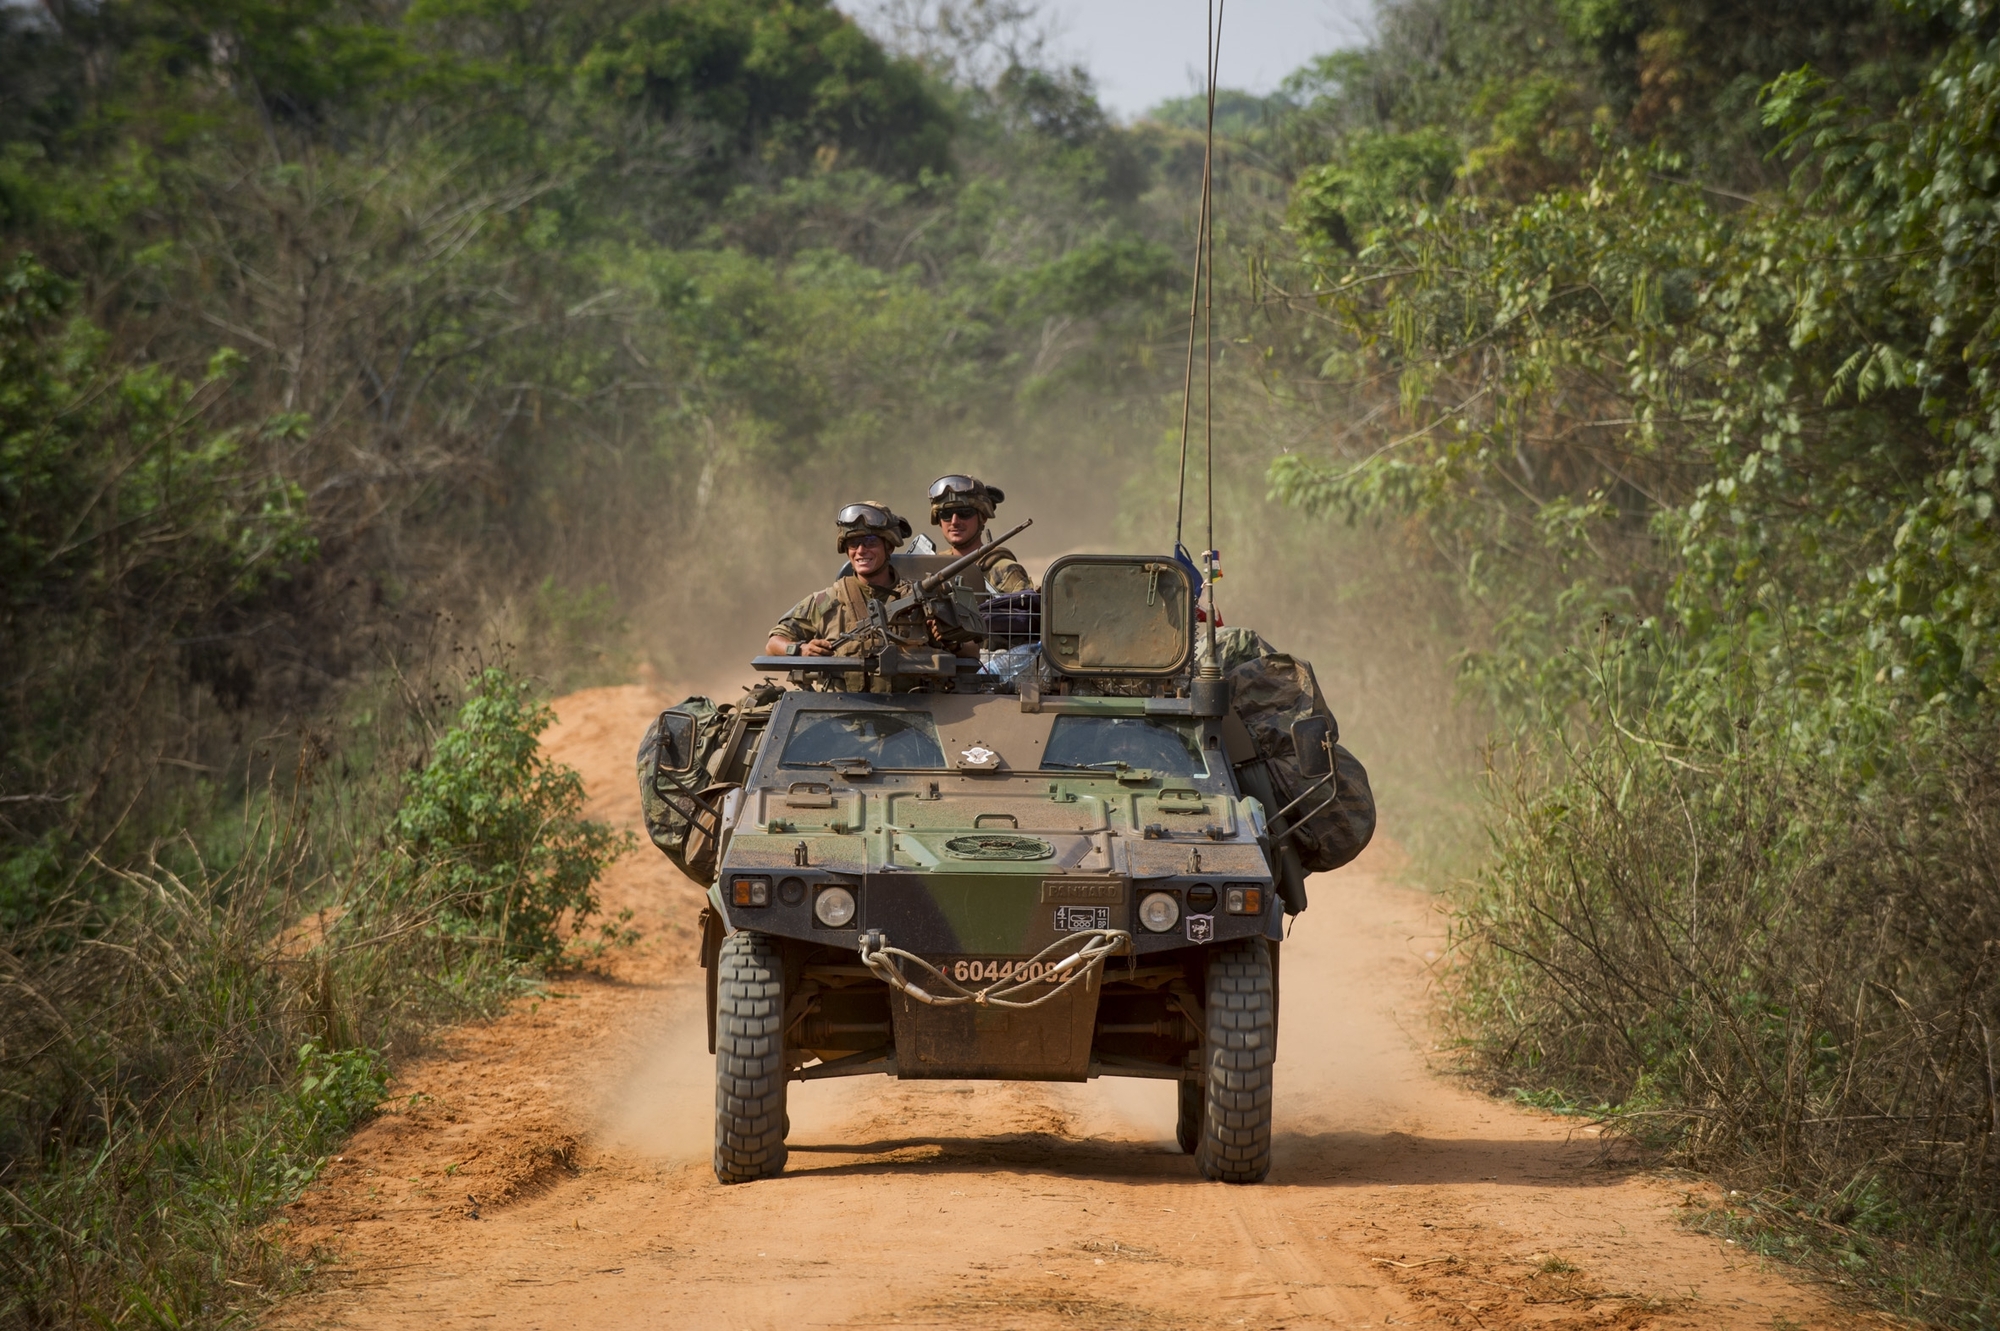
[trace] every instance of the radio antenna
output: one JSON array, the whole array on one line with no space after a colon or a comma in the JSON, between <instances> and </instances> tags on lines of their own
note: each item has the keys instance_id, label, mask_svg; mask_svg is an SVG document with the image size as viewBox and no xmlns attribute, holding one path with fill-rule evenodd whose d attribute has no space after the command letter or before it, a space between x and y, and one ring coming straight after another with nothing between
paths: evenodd
<instances>
[{"instance_id":1,"label":"radio antenna","mask_svg":"<svg viewBox=\"0 0 2000 1331\"><path fill-rule=\"evenodd\" d=\"M1212 315L1213 273L1212 172L1214 128L1222 12L1227 0L1216 0L1210 23L1207 78L1207 106L1203 190L1203 268L1207 274L1204 289L1204 442L1207 515L1204 563L1207 610L1208 663L1203 675L1213 678L1221 675L1217 653L1218 620L1215 585L1220 575L1216 545L1213 482L1212 394L1213 382Z\"/></svg>"},{"instance_id":2,"label":"radio antenna","mask_svg":"<svg viewBox=\"0 0 2000 1331\"><path fill-rule=\"evenodd\" d=\"M1212 282L1211 198L1213 141L1213 114L1217 65L1219 12L1215 0L1210 0L1205 55L1206 90L1206 132L1195 244L1196 259L1191 287L1178 470L1175 540L1176 555L1184 553L1184 521L1188 455L1191 433L1191 406L1193 371L1197 334L1201 327L1205 278ZM1205 367L1205 386L1211 381Z\"/></svg>"}]
</instances>

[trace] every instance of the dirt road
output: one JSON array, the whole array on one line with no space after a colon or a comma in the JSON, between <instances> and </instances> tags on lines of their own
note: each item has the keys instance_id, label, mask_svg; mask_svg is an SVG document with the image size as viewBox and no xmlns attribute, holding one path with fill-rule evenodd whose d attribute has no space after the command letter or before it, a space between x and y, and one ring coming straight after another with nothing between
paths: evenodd
<instances>
[{"instance_id":1,"label":"dirt road","mask_svg":"<svg viewBox=\"0 0 2000 1331\"><path fill-rule=\"evenodd\" d=\"M362 1130L279 1228L289 1244L336 1255L317 1292L276 1310L282 1327L1372 1327L1424 1322L1467 1327L1795 1328L1874 1325L1721 1242L1681 1228L1676 1216L1700 1195L1605 1164L1597 1142L1573 1127L1472 1093L1426 1070L1423 983L1443 930L1427 896L1390 883L1384 854L1318 880L1284 954L1275 1169L1263 1187L1204 1184L1173 1143L1172 1085L1107 1079L1078 1087L840 1079L794 1086L791 1165L781 1179L721 1188L708 1170L712 1085L693 932L700 894L648 846L616 867L604 893L611 908L632 907L646 940L492 1023L449 1032L438 1055L405 1069L388 1110ZM547 747L585 774L596 816L638 826L630 754L661 699L633 686L565 697Z\"/></svg>"}]
</instances>

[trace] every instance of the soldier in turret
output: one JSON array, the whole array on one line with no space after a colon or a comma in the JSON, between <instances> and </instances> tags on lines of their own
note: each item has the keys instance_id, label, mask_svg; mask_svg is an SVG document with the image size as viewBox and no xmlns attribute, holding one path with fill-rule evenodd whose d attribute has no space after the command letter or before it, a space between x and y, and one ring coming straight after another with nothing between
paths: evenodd
<instances>
[{"instance_id":1,"label":"soldier in turret","mask_svg":"<svg viewBox=\"0 0 2000 1331\"><path fill-rule=\"evenodd\" d=\"M772 655L826 656L835 654L834 643L840 637L872 622L875 602L887 604L916 591L912 584L897 578L890 561L891 552L912 536L911 524L880 501L861 501L843 507L836 517L838 551L848 558L852 570L830 587L814 593L795 605L772 630L765 650ZM930 644L969 654L976 653L981 631L973 626L977 617L962 624L950 605L933 605L925 618L925 635Z\"/></svg>"},{"instance_id":2,"label":"soldier in turret","mask_svg":"<svg viewBox=\"0 0 2000 1331\"><path fill-rule=\"evenodd\" d=\"M986 526L1005 496L1001 489L969 476L954 474L939 478L929 489L931 523L940 527L953 556L961 556L982 548ZM996 546L974 566L984 581L984 594L995 595L1033 590L1033 583L1027 572L1006 547ZM970 570L960 578L962 586L975 581ZM977 595L980 589L975 585L970 589Z\"/></svg>"}]
</instances>

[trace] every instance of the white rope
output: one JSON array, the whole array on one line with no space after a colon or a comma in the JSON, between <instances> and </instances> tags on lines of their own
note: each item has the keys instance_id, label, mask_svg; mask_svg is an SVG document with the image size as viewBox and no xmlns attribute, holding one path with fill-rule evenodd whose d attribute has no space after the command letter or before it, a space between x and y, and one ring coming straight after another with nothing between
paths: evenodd
<instances>
[{"instance_id":1,"label":"white rope","mask_svg":"<svg viewBox=\"0 0 2000 1331\"><path fill-rule=\"evenodd\" d=\"M947 1007L967 1004L1021 1010L1042 1006L1101 969L1109 957L1129 951L1131 932L1117 929L1094 929L1066 935L1027 960L1016 964L1010 974L976 990L965 986L922 957L889 944L880 932L872 930L862 936L859 948L860 959L869 970L893 988L928 1006ZM932 993L912 982L896 963L901 959L924 969L946 992ZM1015 1001L1011 996L1047 983L1056 974L1064 977L1052 990L1028 1001ZM1053 953L1072 947L1077 949L1036 976L1032 970Z\"/></svg>"}]
</instances>

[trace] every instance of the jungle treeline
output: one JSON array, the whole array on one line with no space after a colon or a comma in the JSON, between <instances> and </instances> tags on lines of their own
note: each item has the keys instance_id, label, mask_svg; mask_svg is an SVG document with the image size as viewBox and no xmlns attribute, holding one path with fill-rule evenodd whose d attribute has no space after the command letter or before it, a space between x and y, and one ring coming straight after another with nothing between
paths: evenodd
<instances>
[{"instance_id":1,"label":"jungle treeline","mask_svg":"<svg viewBox=\"0 0 2000 1331\"><path fill-rule=\"evenodd\" d=\"M2000 8L1985 2L1742 4L1724 0L1421 0L1385 5L1372 47L1325 57L1300 74L1274 142L1317 147L1292 173L1285 239L1261 253L1250 298L1270 317L1266 384L1324 429L1269 469L1275 495L1310 512L1417 531L1466 612L1460 682L1494 719L1485 861L1460 895L1456 948L1444 985L1457 1032L1487 1080L1550 1108L1600 1115L1628 1140L1729 1180L1744 1198L1707 1220L1755 1249L1804 1258L1911 1315L1972 1327L2000 1321L2000 1109L1994 1040L2000 1025L2000 636L1994 467L2000 462L2000 121Z\"/></svg>"},{"instance_id":2,"label":"jungle treeline","mask_svg":"<svg viewBox=\"0 0 2000 1331\"><path fill-rule=\"evenodd\" d=\"M254 1312L306 1277L259 1228L381 1094L386 1063L437 1020L485 1009L623 937L590 886L620 840L582 817L581 787L535 752L547 687L703 670L742 627L744 590L817 585L827 498L961 467L1006 475L1013 511L1089 544L1170 539L1205 105L1191 96L1121 125L1024 3L888 4L863 29L823 0L105 0L0 7L0 569L0 1321L212 1324ZM1390 834L1417 842L1451 766L1485 737L1483 827L1460 884L1445 1013L1476 1077L1550 1109L1597 1115L1650 1157L1727 1179L1743 1196L1706 1222L1916 1316L1971 1327L1998 1321L2000 1113L1995 658L2000 7L1985 0L1383 0L1368 44L1313 59L1270 95L1216 101L1215 472L1226 612L1313 656L1382 785Z\"/></svg>"},{"instance_id":3,"label":"jungle treeline","mask_svg":"<svg viewBox=\"0 0 2000 1331\"><path fill-rule=\"evenodd\" d=\"M260 1228L382 1094L387 1061L439 1020L484 1010L627 935L596 909L595 874L625 843L582 817L581 785L537 754L549 688L625 679L643 656L668 679L704 670L780 586L792 597L827 578L829 495L917 473L948 438L947 468L1064 456L1071 486L1116 504L1120 450L1150 451L1201 146L1186 126L1117 127L1076 70L1041 58L1031 15L978 5L896 54L821 0L103 2L0 6L0 1147L0 1325L211 1325L253 1314L304 1276Z\"/></svg>"}]
</instances>

